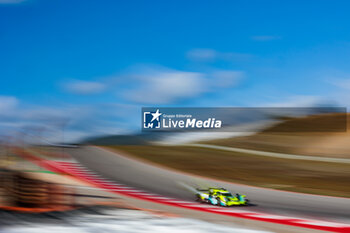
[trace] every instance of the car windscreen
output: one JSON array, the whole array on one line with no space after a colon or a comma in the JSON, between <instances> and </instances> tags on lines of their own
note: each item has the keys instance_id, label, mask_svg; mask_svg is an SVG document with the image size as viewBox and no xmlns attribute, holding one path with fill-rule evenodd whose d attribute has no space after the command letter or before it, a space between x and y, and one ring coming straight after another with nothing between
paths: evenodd
<instances>
[{"instance_id":1,"label":"car windscreen","mask_svg":"<svg viewBox=\"0 0 350 233\"><path fill-rule=\"evenodd\" d=\"M222 196L228 197L232 196L232 194L228 192L226 193L221 193Z\"/></svg>"}]
</instances>

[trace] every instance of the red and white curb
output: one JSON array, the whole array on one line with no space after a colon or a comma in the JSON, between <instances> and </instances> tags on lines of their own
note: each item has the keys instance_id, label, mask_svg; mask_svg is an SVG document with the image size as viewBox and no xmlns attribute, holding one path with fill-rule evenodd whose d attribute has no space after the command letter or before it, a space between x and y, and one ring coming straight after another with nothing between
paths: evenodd
<instances>
[{"instance_id":1,"label":"red and white curb","mask_svg":"<svg viewBox=\"0 0 350 233\"><path fill-rule=\"evenodd\" d=\"M89 183L97 187L119 194L140 199L154 202L178 207L202 211L236 217L248 219L288 225L313 229L327 231L343 233L350 233L350 224L346 224L333 222L301 218L268 214L231 208L230 209L226 208L201 204L194 202L183 201L178 199L166 197L138 190L103 178L87 169L78 163L70 162L61 162L41 159L25 151L16 152L26 158L51 171L69 174L81 180Z\"/></svg>"}]
</instances>

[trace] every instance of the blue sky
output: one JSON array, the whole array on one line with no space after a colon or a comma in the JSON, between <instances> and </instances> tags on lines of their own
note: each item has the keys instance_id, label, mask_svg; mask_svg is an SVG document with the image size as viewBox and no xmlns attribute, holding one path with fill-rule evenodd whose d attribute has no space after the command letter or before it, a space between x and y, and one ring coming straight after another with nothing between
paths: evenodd
<instances>
[{"instance_id":1,"label":"blue sky","mask_svg":"<svg viewBox=\"0 0 350 233\"><path fill-rule=\"evenodd\" d=\"M153 1L77 0L73 1L57 0L0 0L0 128L5 131L37 126L65 125L68 138L75 139L90 135L130 132L139 130L140 106L260 106L307 106L332 104L348 106L350 83L350 30L349 1Z\"/></svg>"}]
</instances>

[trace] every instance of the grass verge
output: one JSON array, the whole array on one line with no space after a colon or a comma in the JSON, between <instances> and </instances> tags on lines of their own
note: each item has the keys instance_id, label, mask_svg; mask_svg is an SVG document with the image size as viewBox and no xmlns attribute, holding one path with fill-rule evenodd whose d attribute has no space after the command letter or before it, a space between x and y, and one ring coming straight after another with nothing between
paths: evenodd
<instances>
[{"instance_id":1,"label":"grass verge","mask_svg":"<svg viewBox=\"0 0 350 233\"><path fill-rule=\"evenodd\" d=\"M107 148L114 149L125 153L129 155L181 171L228 181L263 187L314 194L329 195L345 197L350 197L350 165L333 163L282 159L258 156L250 154L223 151L211 149L191 147L173 146L108 146Z\"/></svg>"}]
</instances>

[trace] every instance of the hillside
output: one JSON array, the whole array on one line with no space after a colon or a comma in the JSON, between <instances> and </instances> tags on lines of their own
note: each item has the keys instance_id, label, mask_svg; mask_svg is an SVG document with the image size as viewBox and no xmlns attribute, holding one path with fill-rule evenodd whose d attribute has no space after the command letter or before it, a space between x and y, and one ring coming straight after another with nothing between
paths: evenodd
<instances>
[{"instance_id":1,"label":"hillside","mask_svg":"<svg viewBox=\"0 0 350 233\"><path fill-rule=\"evenodd\" d=\"M326 114L296 118L288 118L277 124L253 135L216 140L206 141L202 143L250 149L295 154L334 157L350 158L350 138L349 127L346 123L350 116L350 115L338 114Z\"/></svg>"}]
</instances>

